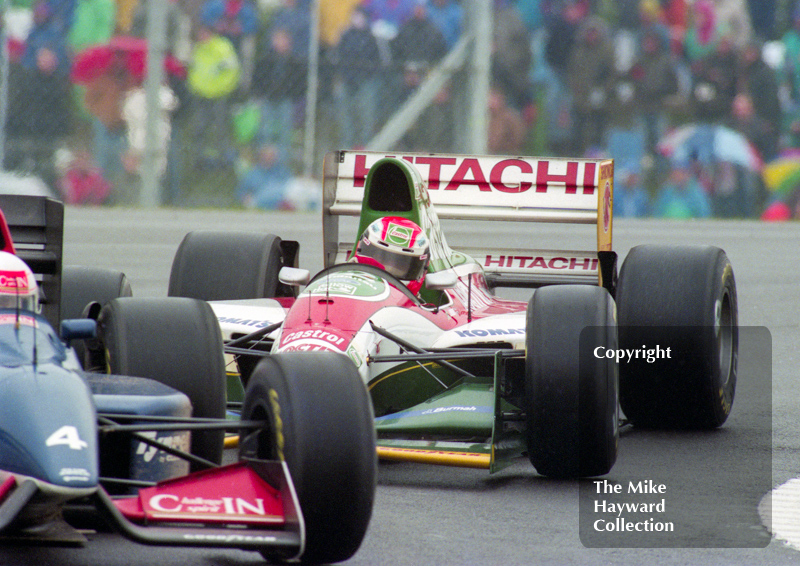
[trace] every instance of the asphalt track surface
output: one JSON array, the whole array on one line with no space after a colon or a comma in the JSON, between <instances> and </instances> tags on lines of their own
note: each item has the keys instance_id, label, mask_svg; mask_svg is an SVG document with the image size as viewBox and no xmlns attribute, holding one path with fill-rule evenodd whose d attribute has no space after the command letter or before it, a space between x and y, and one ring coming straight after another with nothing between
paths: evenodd
<instances>
[{"instance_id":1,"label":"asphalt track surface","mask_svg":"<svg viewBox=\"0 0 800 566\"><path fill-rule=\"evenodd\" d=\"M359 552L346 564L359 565L493 565L568 564L767 565L800 564L800 549L770 535L760 521L756 508L768 490L800 475L800 388L796 387L800 337L800 223L773 225L740 221L665 222L619 220L614 225L615 249L622 259L631 247L640 243L711 244L725 248L733 264L738 285L740 325L749 327L740 361L739 387L731 418L721 430L709 433L667 433L623 429L618 462L606 479L625 485L647 479L664 484L667 513L655 514L657 520L674 520L675 532L661 538L650 532L633 541L625 536L606 548L588 548L581 541L597 546L591 526L597 514L592 512L595 486L590 482L553 481L538 476L528 462L522 460L493 476L484 471L408 464L381 464L374 511L368 534ZM184 233L197 229L266 231L301 242L300 264L314 271L322 267L321 223L318 213L257 213L204 210L188 211L67 208L64 263L116 268L128 274L136 296L165 296L172 257ZM241 565L261 562L259 555L238 551L141 547L112 534L92 534L87 548L0 548L0 565ZM444 224L450 246L482 244L507 248L592 249L591 232L568 230L556 225L452 224ZM800 500L793 515L800 515Z\"/></svg>"}]
</instances>

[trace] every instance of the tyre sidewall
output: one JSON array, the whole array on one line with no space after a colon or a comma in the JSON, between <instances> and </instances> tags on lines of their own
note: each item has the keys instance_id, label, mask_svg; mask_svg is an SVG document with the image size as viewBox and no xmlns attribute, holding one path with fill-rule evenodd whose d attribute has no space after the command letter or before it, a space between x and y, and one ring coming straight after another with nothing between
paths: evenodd
<instances>
[{"instance_id":1,"label":"tyre sidewall","mask_svg":"<svg viewBox=\"0 0 800 566\"><path fill-rule=\"evenodd\" d=\"M526 394L527 434L529 458L539 474L554 477L572 477L604 475L615 463L618 446L618 392L616 363L611 359L594 357L595 344L614 349L616 345L616 327L614 323L614 301L604 288L585 286L561 286L537 289L530 301L527 312L526 335Z\"/></svg>"},{"instance_id":2,"label":"tyre sidewall","mask_svg":"<svg viewBox=\"0 0 800 566\"><path fill-rule=\"evenodd\" d=\"M617 294L620 326L620 347L624 349L641 348L642 344L671 348L671 359L648 364L641 361L620 365L620 400L623 411L634 424L650 428L714 428L723 424L731 411L737 379L738 323L736 285L731 263L721 249L710 246L683 247L639 246L632 249L622 268ZM721 361L720 348L725 344L731 347L726 361Z\"/></svg>"}]
</instances>

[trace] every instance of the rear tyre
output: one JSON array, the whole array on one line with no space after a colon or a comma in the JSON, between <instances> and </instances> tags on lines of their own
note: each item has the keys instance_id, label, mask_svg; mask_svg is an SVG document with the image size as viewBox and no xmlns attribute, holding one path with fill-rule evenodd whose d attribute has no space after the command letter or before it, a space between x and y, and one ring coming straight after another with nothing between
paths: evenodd
<instances>
[{"instance_id":1,"label":"rear tyre","mask_svg":"<svg viewBox=\"0 0 800 566\"><path fill-rule=\"evenodd\" d=\"M86 308L91 302L96 302L103 306L109 301L115 298L132 296L131 286L125 274L115 270L92 267L67 265L62 268L61 299L61 319L80 318L85 314Z\"/></svg>"},{"instance_id":2,"label":"rear tyre","mask_svg":"<svg viewBox=\"0 0 800 566\"><path fill-rule=\"evenodd\" d=\"M99 335L105 348L108 373L154 379L187 395L192 403L194 417L224 419L226 415L226 386L222 339L217 320L210 306L206 302L185 298L121 298L110 301L103 309L98 322ZM192 431L191 453L218 464L222 461L224 431ZM192 470L203 469L200 465L192 464Z\"/></svg>"},{"instance_id":3,"label":"rear tyre","mask_svg":"<svg viewBox=\"0 0 800 566\"><path fill-rule=\"evenodd\" d=\"M616 349L617 331L614 319L614 301L604 288L576 285L544 287L536 290L528 305L526 328L526 364L525 379L528 453L531 462L539 474L560 478L596 476L608 473L616 460L618 443L618 375L615 359L594 356L595 348Z\"/></svg>"},{"instance_id":4,"label":"rear tyre","mask_svg":"<svg viewBox=\"0 0 800 566\"><path fill-rule=\"evenodd\" d=\"M620 365L620 398L622 411L634 425L651 428L679 428L708 429L722 426L730 413L734 399L737 376L738 332L737 292L732 266L724 251L713 246L673 247L645 245L631 249L622 266L617 293L621 348L641 348L643 344L671 349L671 358L649 364L640 360Z\"/></svg>"},{"instance_id":5,"label":"rear tyre","mask_svg":"<svg viewBox=\"0 0 800 566\"><path fill-rule=\"evenodd\" d=\"M299 501L307 536L305 551L300 559L305 563L326 563L346 560L356 552L362 542L371 515L376 483L377 467L373 413L370 398L352 362L344 355L327 352L280 353L263 359L255 369L248 383L242 413L242 420L268 420L271 427L245 435L240 442L240 458L286 460ZM265 549L262 553L266 559L283 558Z\"/></svg>"},{"instance_id":6,"label":"rear tyre","mask_svg":"<svg viewBox=\"0 0 800 566\"><path fill-rule=\"evenodd\" d=\"M81 266L64 266L62 270L61 295L61 320L79 318L97 318L101 308L111 300L116 298L133 296L131 286L125 274L115 270L101 268ZM96 354L102 352L95 341L74 341L73 347L80 362L87 371L96 371L102 364L102 357Z\"/></svg>"},{"instance_id":7,"label":"rear tyre","mask_svg":"<svg viewBox=\"0 0 800 566\"><path fill-rule=\"evenodd\" d=\"M280 238L271 234L231 232L195 231L186 235L178 248L172 265L168 289L168 296L195 298L208 301L265 298L286 296L286 289L279 283L278 274L283 264Z\"/></svg>"}]
</instances>

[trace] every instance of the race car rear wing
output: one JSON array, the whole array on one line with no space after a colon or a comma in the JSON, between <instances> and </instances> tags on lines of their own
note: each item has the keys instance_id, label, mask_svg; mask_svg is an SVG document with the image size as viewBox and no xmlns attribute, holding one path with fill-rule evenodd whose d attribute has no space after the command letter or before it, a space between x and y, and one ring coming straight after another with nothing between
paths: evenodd
<instances>
[{"instance_id":1,"label":"race car rear wing","mask_svg":"<svg viewBox=\"0 0 800 566\"><path fill-rule=\"evenodd\" d=\"M397 157L415 166L426 185L422 205L433 205L437 218L471 220L544 222L596 225L596 246L590 251L497 249L458 249L483 265L487 280L491 286L526 287L563 283L600 283L610 289L616 272L616 256L612 251L613 159L577 159L407 153L397 154L363 151L337 151L326 154L324 165L323 192L323 225L326 266L346 261L354 241L341 241L339 237L339 216L360 216L364 212L365 190L369 171L373 164L386 157Z\"/></svg>"}]
</instances>

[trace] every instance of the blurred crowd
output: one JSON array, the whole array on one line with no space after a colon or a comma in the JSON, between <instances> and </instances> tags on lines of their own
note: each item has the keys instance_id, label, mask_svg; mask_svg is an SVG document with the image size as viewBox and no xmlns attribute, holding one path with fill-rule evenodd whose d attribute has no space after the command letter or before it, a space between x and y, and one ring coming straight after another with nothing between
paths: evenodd
<instances>
[{"instance_id":1,"label":"blurred crowd","mask_svg":"<svg viewBox=\"0 0 800 566\"><path fill-rule=\"evenodd\" d=\"M795 218L800 213L800 4L794 0L494 0L487 148L497 154L615 157L615 211L618 216ZM299 178L312 31L311 0L165 0L158 10L166 18L166 55L155 149L147 146L144 78L149 3L144 0L12 0L4 18L10 65L6 168L33 168L70 203L136 203L146 150L157 152L154 162L165 204L185 204L186 188L210 171L231 170L236 187L231 194L242 206L285 209L314 206L317 193ZM316 132L327 149L364 147L468 30L469 7L461 0L319 0L318 103L325 118ZM399 143L397 150L451 152L457 126L455 85L446 84Z\"/></svg>"}]
</instances>

